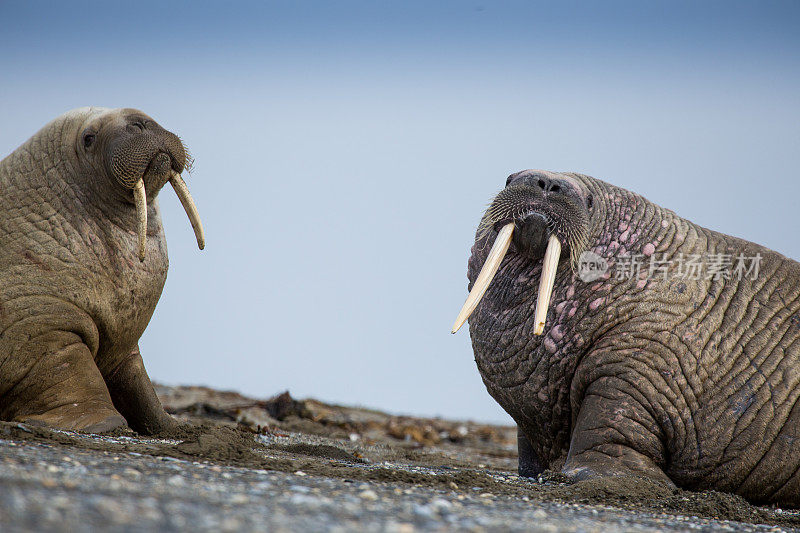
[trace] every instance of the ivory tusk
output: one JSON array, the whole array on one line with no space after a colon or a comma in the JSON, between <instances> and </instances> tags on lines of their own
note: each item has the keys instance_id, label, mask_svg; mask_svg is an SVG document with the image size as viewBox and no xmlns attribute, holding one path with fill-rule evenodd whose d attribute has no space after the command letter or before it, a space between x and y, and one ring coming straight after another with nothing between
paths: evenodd
<instances>
[{"instance_id":1,"label":"ivory tusk","mask_svg":"<svg viewBox=\"0 0 800 533\"><path fill-rule=\"evenodd\" d=\"M545 253L538 292L534 318L534 335L540 335L543 333L548 309L552 293L559 259L561 251L561 244L555 235L551 235L549 239L547 248Z\"/></svg>"},{"instance_id":2,"label":"ivory tusk","mask_svg":"<svg viewBox=\"0 0 800 533\"><path fill-rule=\"evenodd\" d=\"M502 228L498 234L486 260L473 287L455 321L451 333L456 333L476 308L496 273L510 245L515 223L509 223Z\"/></svg>"},{"instance_id":3,"label":"ivory tusk","mask_svg":"<svg viewBox=\"0 0 800 533\"><path fill-rule=\"evenodd\" d=\"M147 207L145 186L143 179L139 179L134 186L133 192L137 214L138 250L138 254L140 261L144 262L146 251L147 227Z\"/></svg>"},{"instance_id":4,"label":"ivory tusk","mask_svg":"<svg viewBox=\"0 0 800 533\"><path fill-rule=\"evenodd\" d=\"M199 249L203 250L205 246L205 240L203 226L196 206L183 179L180 174L173 172L169 180L179 199L182 204L194 231Z\"/></svg>"}]
</instances>

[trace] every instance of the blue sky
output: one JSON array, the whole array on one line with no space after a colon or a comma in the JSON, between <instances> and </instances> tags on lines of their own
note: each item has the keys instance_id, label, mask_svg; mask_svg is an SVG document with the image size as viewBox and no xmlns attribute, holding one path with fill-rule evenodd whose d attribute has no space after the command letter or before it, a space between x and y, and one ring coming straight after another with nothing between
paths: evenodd
<instances>
[{"instance_id":1,"label":"blue sky","mask_svg":"<svg viewBox=\"0 0 800 533\"><path fill-rule=\"evenodd\" d=\"M800 2L356 2L160 3L4 2L0 2L0 153L4 157L49 120L71 108L87 105L140 108L186 140L197 160L188 181L206 225L208 248L200 253L177 199L167 193L160 198L172 264L165 292L141 346L151 377L165 383L206 384L264 397L288 388L293 394L410 413L501 421L509 420L486 393L476 369L466 330L452 337L448 330L466 294L466 263L474 229L486 204L511 172L526 168L580 171L636 191L702 225L756 241L800 260L797 213L800 190Z\"/></svg>"}]
</instances>

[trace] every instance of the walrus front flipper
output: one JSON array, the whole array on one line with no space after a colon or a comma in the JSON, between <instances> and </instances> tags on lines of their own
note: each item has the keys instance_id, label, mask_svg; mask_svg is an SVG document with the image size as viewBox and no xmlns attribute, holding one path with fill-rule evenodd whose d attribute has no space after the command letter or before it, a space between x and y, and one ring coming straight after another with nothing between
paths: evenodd
<instances>
[{"instance_id":1,"label":"walrus front flipper","mask_svg":"<svg viewBox=\"0 0 800 533\"><path fill-rule=\"evenodd\" d=\"M64 331L49 331L35 337L19 347L19 352L27 353L22 359L32 363L30 367L20 370L25 373L5 394L3 400L4 407L3 418L60 429L97 433L109 431L125 425L126 421L114 408L104 381L94 361L91 351L76 333Z\"/></svg>"},{"instance_id":2,"label":"walrus front flipper","mask_svg":"<svg viewBox=\"0 0 800 533\"><path fill-rule=\"evenodd\" d=\"M150 435L173 429L177 426L178 422L166 413L155 392L152 384L147 374L138 346L129 353L122 362L108 372L104 371L106 383L115 407L124 415L130 427L139 433Z\"/></svg>"},{"instance_id":3,"label":"walrus front flipper","mask_svg":"<svg viewBox=\"0 0 800 533\"><path fill-rule=\"evenodd\" d=\"M662 468L666 461L666 455L661 437L661 430L647 410L624 391L629 382L615 377L604 377L593 382L587 390L577 418L567 459L562 472L575 481L600 477L627 476L643 477L674 487L674 483L669 479Z\"/></svg>"},{"instance_id":4,"label":"walrus front flipper","mask_svg":"<svg viewBox=\"0 0 800 533\"><path fill-rule=\"evenodd\" d=\"M518 427L517 431L518 451L518 474L523 477L535 477L544 471L544 469L528 438Z\"/></svg>"}]
</instances>

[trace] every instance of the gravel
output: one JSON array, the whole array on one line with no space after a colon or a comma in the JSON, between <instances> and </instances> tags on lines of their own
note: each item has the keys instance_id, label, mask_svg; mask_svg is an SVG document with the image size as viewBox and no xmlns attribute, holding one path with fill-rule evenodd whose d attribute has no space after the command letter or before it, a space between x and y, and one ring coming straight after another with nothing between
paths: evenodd
<instances>
[{"instance_id":1,"label":"gravel","mask_svg":"<svg viewBox=\"0 0 800 533\"><path fill-rule=\"evenodd\" d=\"M606 507L531 501L525 498L498 495L469 488L442 490L409 484L365 482L305 474L241 468L141 454L76 449L53 444L0 440L0 531L185 531L351 531L360 530L396 532L456 530L471 531L596 531L606 533L618 531L781 531L787 529L676 516L622 511Z\"/></svg>"},{"instance_id":2,"label":"gravel","mask_svg":"<svg viewBox=\"0 0 800 533\"><path fill-rule=\"evenodd\" d=\"M560 473L545 472L535 480L516 476L516 428L470 422L394 415L362 408L331 405L314 400L296 400L287 392L268 400L249 399L237 393L206 388L156 386L165 409L186 423L170 434L148 439L125 429L110 435L86 435L0 422L0 531L344 531L571 531L612 533L619 531L793 531L800 523L800 511L753 505L737 496L710 491L692 492L634 479L606 478L569 484Z\"/></svg>"}]
</instances>

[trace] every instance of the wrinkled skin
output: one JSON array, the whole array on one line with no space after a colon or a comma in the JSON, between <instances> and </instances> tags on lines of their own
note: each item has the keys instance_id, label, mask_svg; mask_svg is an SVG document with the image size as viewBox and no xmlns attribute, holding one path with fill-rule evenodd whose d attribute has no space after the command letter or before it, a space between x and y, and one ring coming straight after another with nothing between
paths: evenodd
<instances>
[{"instance_id":1,"label":"wrinkled skin","mask_svg":"<svg viewBox=\"0 0 800 533\"><path fill-rule=\"evenodd\" d=\"M168 262L166 245L156 196L168 179L170 170L183 171L187 156L179 139L139 111L130 109L80 108L55 119L0 163L0 419L29 422L63 429L97 432L108 431L127 423L138 432L153 433L173 428L175 421L163 410L145 370L137 344L154 311L167 277ZM132 191L133 177L144 178L148 204L147 255L145 262L137 257L136 213Z\"/></svg>"},{"instance_id":2,"label":"wrinkled skin","mask_svg":"<svg viewBox=\"0 0 800 533\"><path fill-rule=\"evenodd\" d=\"M579 206L586 215L587 241L565 242L543 336L533 335L533 318L545 239L531 234L553 231L562 238L565 227L530 224L516 216L517 234L497 274L469 322L476 362L488 391L515 420L519 431L520 473L531 477L544 469L561 470L574 480L617 475L641 476L690 489L713 489L735 493L754 501L800 507L800 264L762 246L702 228L635 194L587 176L525 170L510 177L508 186L539 187L530 204L545 213L567 197L571 210ZM762 255L756 279L698 279L674 276L680 254ZM608 259L611 268L606 276L586 284L569 264L574 244ZM497 232L490 224L508 222L484 218L469 260L468 276L472 287ZM616 279L621 256L642 253L643 277ZM646 280L650 257L675 261L667 280L661 273ZM556 183L558 192L548 191Z\"/></svg>"}]
</instances>

